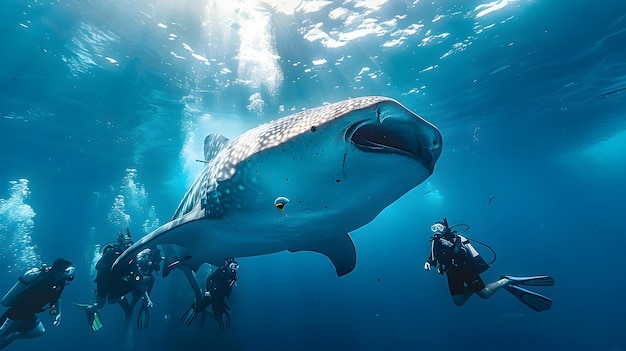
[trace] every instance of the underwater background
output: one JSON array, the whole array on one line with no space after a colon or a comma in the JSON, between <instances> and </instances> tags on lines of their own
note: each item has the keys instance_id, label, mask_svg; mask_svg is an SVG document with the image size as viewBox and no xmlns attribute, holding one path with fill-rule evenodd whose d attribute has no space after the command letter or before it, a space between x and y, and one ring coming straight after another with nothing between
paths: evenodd
<instances>
[{"instance_id":1,"label":"underwater background","mask_svg":"<svg viewBox=\"0 0 626 351\"><path fill-rule=\"evenodd\" d=\"M610 0L474 0L458 1L350 0L340 1L4 0L0 5L0 211L0 290L7 291L24 271L63 256L76 264L76 277L62 296L63 320L57 328L47 314L39 314L48 332L39 339L14 341L7 349L20 350L388 350L626 350L626 275L623 226L626 204L626 2ZM123 331L122 310L111 304L102 309L103 330L91 332L83 312L70 304L94 302L93 264L100 244L112 241L119 230L128 226L136 240L170 219L185 190L202 167L202 142L208 133L219 132L230 138L264 122L327 103L368 95L390 96L438 127L443 137L443 152L431 177L383 211L374 221L350 234L358 252L356 270L338 279L328 258L312 253L282 253L240 259L239 278L230 300L232 326L223 331L212 320L185 328L178 321L193 298L182 274L176 272L155 282L149 330L134 330L129 340ZM442 218L471 226L467 236L490 245L498 259L482 276L487 283L504 275L551 274L557 285L536 290L555 300L551 310L536 314L503 290L487 301L473 296L464 307L454 306L444 277L422 269L429 252L430 224ZM489 262L494 254L482 244L475 245Z\"/></svg>"}]
</instances>

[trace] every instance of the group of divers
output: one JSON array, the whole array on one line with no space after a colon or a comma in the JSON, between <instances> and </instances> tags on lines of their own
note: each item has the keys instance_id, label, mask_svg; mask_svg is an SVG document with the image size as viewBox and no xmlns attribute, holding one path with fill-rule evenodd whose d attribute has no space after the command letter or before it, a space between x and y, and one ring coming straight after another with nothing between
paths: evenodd
<instances>
[{"instance_id":1,"label":"group of divers","mask_svg":"<svg viewBox=\"0 0 626 351\"><path fill-rule=\"evenodd\" d=\"M446 274L450 293L455 304L461 306L474 294L486 299L502 288L532 309L538 312L550 309L553 300L522 286L554 286L554 279L547 275L528 276L524 277L502 276L499 280L485 284L480 275L489 268L495 259L487 263L473 246L468 238L461 235L469 228L459 233L455 228L462 225L449 226L446 218L431 225L431 250L423 269L430 271L432 267L440 274ZM155 279L154 274L160 270L162 258L158 247L147 248L138 253L133 260L120 269L112 270L113 262L134 243L127 228L118 234L115 242L104 245L101 256L96 265L96 295L94 304L74 304L86 312L88 324L94 332L104 327L98 312L106 303L119 305L122 309L126 320L130 320L136 305L140 305L137 320L137 329L142 330L148 329L150 308L154 305L150 297ZM47 311L54 318L53 325L58 326L61 320L60 298L65 288L74 278L74 265L64 258L57 258L52 265L33 268L24 273L1 300L2 305L9 308L0 316L0 349L5 348L15 340L41 337L45 333L45 329L37 314ZM230 309L225 300L230 297L234 285L238 278L237 271L239 266L234 258L225 258L223 264L208 275L205 288L201 298L194 301L180 319L181 324L189 327L199 314L203 327L208 315L214 318L222 329L230 327Z\"/></svg>"}]
</instances>

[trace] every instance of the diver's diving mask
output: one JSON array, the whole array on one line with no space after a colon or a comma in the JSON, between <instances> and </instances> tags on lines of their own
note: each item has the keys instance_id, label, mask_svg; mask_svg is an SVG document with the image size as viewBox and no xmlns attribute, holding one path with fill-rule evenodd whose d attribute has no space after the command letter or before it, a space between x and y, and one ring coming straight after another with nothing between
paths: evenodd
<instances>
[{"instance_id":1,"label":"diver's diving mask","mask_svg":"<svg viewBox=\"0 0 626 351\"><path fill-rule=\"evenodd\" d=\"M238 270L239 266L237 262L231 262L228 266L229 269L233 271L234 271Z\"/></svg>"},{"instance_id":2,"label":"diver's diving mask","mask_svg":"<svg viewBox=\"0 0 626 351\"><path fill-rule=\"evenodd\" d=\"M438 223L433 224L431 227L431 231L436 234L441 234L445 231L446 227L445 228L444 224L438 222Z\"/></svg>"}]
</instances>

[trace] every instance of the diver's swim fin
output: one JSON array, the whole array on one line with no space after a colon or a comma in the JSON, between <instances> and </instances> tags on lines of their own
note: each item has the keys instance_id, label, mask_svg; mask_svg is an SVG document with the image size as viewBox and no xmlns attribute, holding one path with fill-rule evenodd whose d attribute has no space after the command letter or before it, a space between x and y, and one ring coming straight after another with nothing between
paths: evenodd
<instances>
[{"instance_id":1,"label":"diver's swim fin","mask_svg":"<svg viewBox=\"0 0 626 351\"><path fill-rule=\"evenodd\" d=\"M103 324L100 318L98 313L90 310L91 304L84 304L74 303L74 305L86 311L87 314L88 324L93 331L97 331L101 329L103 326Z\"/></svg>"},{"instance_id":2,"label":"diver's swim fin","mask_svg":"<svg viewBox=\"0 0 626 351\"><path fill-rule=\"evenodd\" d=\"M149 309L145 303L142 303L141 307L138 314L137 325L138 330L140 331L144 331L148 329L149 321Z\"/></svg>"},{"instance_id":3,"label":"diver's swim fin","mask_svg":"<svg viewBox=\"0 0 626 351\"><path fill-rule=\"evenodd\" d=\"M192 303L192 304L189 308L183 315L180 320L180 323L186 327L190 326L196 317L197 314L195 308L195 303Z\"/></svg>"},{"instance_id":4,"label":"diver's swim fin","mask_svg":"<svg viewBox=\"0 0 626 351\"><path fill-rule=\"evenodd\" d=\"M502 276L501 279L506 279L510 280L511 284L517 285L534 286L552 286L555 284L555 280L551 276L545 275L538 275L536 276L521 277L507 276Z\"/></svg>"},{"instance_id":5,"label":"diver's swim fin","mask_svg":"<svg viewBox=\"0 0 626 351\"><path fill-rule=\"evenodd\" d=\"M14 333L21 326L21 322L14 321L8 318L4 318L4 320L0 327L0 349L3 349L12 343L13 339L10 335Z\"/></svg>"},{"instance_id":6,"label":"diver's swim fin","mask_svg":"<svg viewBox=\"0 0 626 351\"><path fill-rule=\"evenodd\" d=\"M544 311L550 309L553 301L549 298L537 293L520 287L516 285L508 285L503 288L510 293L519 300L526 305L532 309L538 312Z\"/></svg>"},{"instance_id":7,"label":"diver's swim fin","mask_svg":"<svg viewBox=\"0 0 626 351\"><path fill-rule=\"evenodd\" d=\"M87 311L88 316L88 320L89 324L93 331L97 331L101 329L103 326L103 324L99 315L97 312Z\"/></svg>"}]
</instances>

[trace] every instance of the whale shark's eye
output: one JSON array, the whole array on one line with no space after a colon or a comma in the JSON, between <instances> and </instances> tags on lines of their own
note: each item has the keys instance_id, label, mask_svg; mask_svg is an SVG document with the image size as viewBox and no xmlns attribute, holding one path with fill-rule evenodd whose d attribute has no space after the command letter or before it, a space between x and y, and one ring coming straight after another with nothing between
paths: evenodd
<instances>
[{"instance_id":1,"label":"whale shark's eye","mask_svg":"<svg viewBox=\"0 0 626 351\"><path fill-rule=\"evenodd\" d=\"M311 132L316 132L317 128L317 126L313 126L310 128Z\"/></svg>"}]
</instances>

